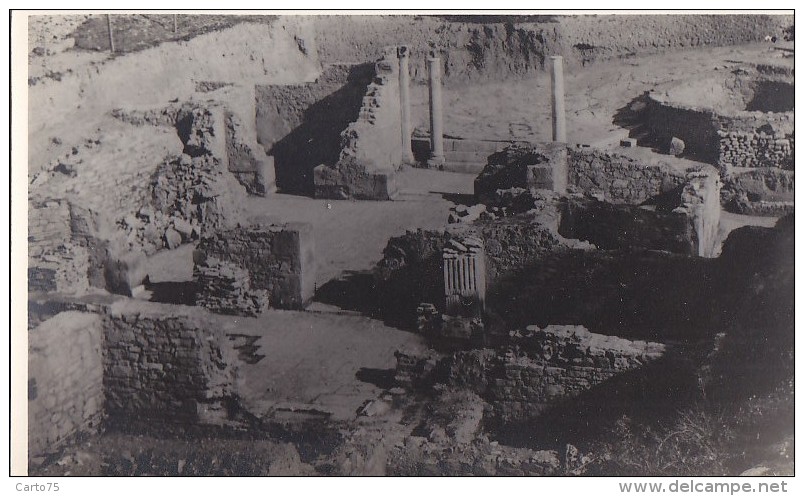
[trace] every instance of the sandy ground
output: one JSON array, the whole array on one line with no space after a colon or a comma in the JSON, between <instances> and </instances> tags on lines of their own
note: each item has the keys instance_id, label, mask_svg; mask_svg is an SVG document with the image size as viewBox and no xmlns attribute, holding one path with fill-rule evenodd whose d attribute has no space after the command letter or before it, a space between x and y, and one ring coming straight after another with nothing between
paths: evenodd
<instances>
[{"instance_id":1,"label":"sandy ground","mask_svg":"<svg viewBox=\"0 0 804 496\"><path fill-rule=\"evenodd\" d=\"M565 88L568 142L598 145L616 142L628 132L612 123L614 114L632 100L647 91L662 91L689 79L718 75L722 78L743 63L768 63L791 65L793 60L784 57L778 46L767 44L756 44L742 46L709 48L643 56L598 63L578 69L565 69ZM546 72L529 79L475 84L468 86L453 87L445 86L443 90L445 133L467 138L513 140L551 140L550 76ZM412 89L412 121L415 126L428 129L428 104L427 87L420 85Z\"/></svg>"}]
</instances>

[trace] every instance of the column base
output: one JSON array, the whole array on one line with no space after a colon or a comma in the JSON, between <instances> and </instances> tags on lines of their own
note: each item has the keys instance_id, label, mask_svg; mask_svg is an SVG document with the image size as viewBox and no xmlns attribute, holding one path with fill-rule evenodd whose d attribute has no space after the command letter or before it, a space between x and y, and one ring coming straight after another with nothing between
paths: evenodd
<instances>
[{"instance_id":1,"label":"column base","mask_svg":"<svg viewBox=\"0 0 804 496\"><path fill-rule=\"evenodd\" d=\"M428 168L442 168L446 161L444 156L431 156L427 161Z\"/></svg>"}]
</instances>

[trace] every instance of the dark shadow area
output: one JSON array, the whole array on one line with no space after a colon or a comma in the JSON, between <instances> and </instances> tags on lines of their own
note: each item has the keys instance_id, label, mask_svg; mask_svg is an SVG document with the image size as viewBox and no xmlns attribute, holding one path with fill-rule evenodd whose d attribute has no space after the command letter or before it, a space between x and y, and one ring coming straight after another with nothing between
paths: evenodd
<instances>
[{"instance_id":1,"label":"dark shadow area","mask_svg":"<svg viewBox=\"0 0 804 496\"><path fill-rule=\"evenodd\" d=\"M197 284L193 281L182 281L176 282L172 281L152 283L146 279L144 285L146 290L153 293L148 301L164 303L194 306L196 302L196 296L198 289Z\"/></svg>"},{"instance_id":2,"label":"dark shadow area","mask_svg":"<svg viewBox=\"0 0 804 496\"><path fill-rule=\"evenodd\" d=\"M373 64L361 64L350 68L346 84L341 88L309 106L304 112L302 123L279 141L267 152L274 156L277 187L281 192L309 196L314 193L313 169L321 164L334 165L338 160L341 143L341 132L352 122L357 120L366 90L373 77Z\"/></svg>"},{"instance_id":3,"label":"dark shadow area","mask_svg":"<svg viewBox=\"0 0 804 496\"><path fill-rule=\"evenodd\" d=\"M442 196L442 198L457 205L473 206L478 203L474 195L475 194L448 193L432 191L431 190L430 194L438 194Z\"/></svg>"},{"instance_id":4,"label":"dark shadow area","mask_svg":"<svg viewBox=\"0 0 804 496\"><path fill-rule=\"evenodd\" d=\"M374 271L354 272L347 272L339 278L329 281L317 290L314 301L339 307L344 310L358 312L368 317L382 320L385 325L409 331L415 327L416 311L417 306L424 301L432 301L425 299L429 296L422 296L422 288L429 288L426 292L434 302L439 291L430 282L431 277L427 277L428 281L423 283L407 275L409 270L413 270L423 280L423 275L418 268L408 267L403 269L401 273L393 273L391 281L379 281Z\"/></svg>"},{"instance_id":5,"label":"dark shadow area","mask_svg":"<svg viewBox=\"0 0 804 496\"><path fill-rule=\"evenodd\" d=\"M663 357L640 368L624 372L607 380L576 396L567 398L548 407L536 419L528 421L499 423L490 422L487 427L491 435L502 444L518 447L561 450L567 442L582 445L598 439L609 431L617 420L624 415L636 421L657 422L672 418L681 407L696 399L698 391L694 363L674 357Z\"/></svg>"},{"instance_id":6,"label":"dark shadow area","mask_svg":"<svg viewBox=\"0 0 804 496\"><path fill-rule=\"evenodd\" d=\"M632 339L696 339L713 333L718 316L712 300L716 294L713 265L710 260L653 251L591 251L570 250L547 255L536 264L505 276L489 284L486 305L501 317L509 327L520 328L528 325L571 324L583 325L593 332L616 335Z\"/></svg>"},{"instance_id":7,"label":"dark shadow area","mask_svg":"<svg viewBox=\"0 0 804 496\"><path fill-rule=\"evenodd\" d=\"M385 369L367 368L363 367L356 372L355 377L360 381L372 384L383 389L390 389L396 386L395 373L395 369Z\"/></svg>"},{"instance_id":8,"label":"dark shadow area","mask_svg":"<svg viewBox=\"0 0 804 496\"><path fill-rule=\"evenodd\" d=\"M757 81L753 97L747 104L746 111L776 112L792 112L794 109L794 85L788 83L777 81Z\"/></svg>"},{"instance_id":9,"label":"dark shadow area","mask_svg":"<svg viewBox=\"0 0 804 496\"><path fill-rule=\"evenodd\" d=\"M647 124L648 114L648 93L646 92L631 100L628 104L616 110L613 118L612 123L629 131L629 138L636 139L637 145L650 148L655 152L660 153L667 150L661 150L661 144L658 138L652 135Z\"/></svg>"},{"instance_id":10,"label":"dark shadow area","mask_svg":"<svg viewBox=\"0 0 804 496\"><path fill-rule=\"evenodd\" d=\"M336 306L344 310L359 312L368 316L374 316L378 315L377 285L372 271L346 271L338 278L329 281L317 289L314 300L323 303Z\"/></svg>"},{"instance_id":11,"label":"dark shadow area","mask_svg":"<svg viewBox=\"0 0 804 496\"><path fill-rule=\"evenodd\" d=\"M240 334L227 334L229 340L238 342L232 347L238 351L238 358L248 364L255 364L262 360L266 356L256 353L260 346L255 344L260 338L259 336Z\"/></svg>"}]
</instances>

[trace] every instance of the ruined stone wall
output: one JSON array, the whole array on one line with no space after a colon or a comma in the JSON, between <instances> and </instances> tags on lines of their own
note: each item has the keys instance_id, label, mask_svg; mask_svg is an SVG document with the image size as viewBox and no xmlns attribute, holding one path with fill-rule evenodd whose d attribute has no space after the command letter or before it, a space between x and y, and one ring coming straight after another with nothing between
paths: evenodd
<instances>
[{"instance_id":1,"label":"ruined stone wall","mask_svg":"<svg viewBox=\"0 0 804 496\"><path fill-rule=\"evenodd\" d=\"M559 231L563 236L588 241L603 250L639 248L668 251L690 255L697 254L697 235L690 217L683 212L663 211L639 206L607 203L587 198L571 198L564 204Z\"/></svg>"},{"instance_id":2,"label":"ruined stone wall","mask_svg":"<svg viewBox=\"0 0 804 496\"><path fill-rule=\"evenodd\" d=\"M672 137L680 138L685 144L685 154L697 159L717 166L725 172L730 167L793 167L794 149L793 117L792 112L735 111L722 116L712 109L687 105L669 100L666 96L652 93L648 97L646 121L653 137L664 146L668 146Z\"/></svg>"},{"instance_id":3,"label":"ruined stone wall","mask_svg":"<svg viewBox=\"0 0 804 496\"><path fill-rule=\"evenodd\" d=\"M249 194L261 196L276 190L275 180L274 159L266 155L264 148L257 143L257 137L253 129L249 129L243 122L243 118L254 118L253 115L241 117L228 109L225 113L226 139L226 150L227 168L237 179L240 184L244 186Z\"/></svg>"},{"instance_id":4,"label":"ruined stone wall","mask_svg":"<svg viewBox=\"0 0 804 496\"><path fill-rule=\"evenodd\" d=\"M399 89L399 70L395 47L390 47L375 65L376 76L367 89L357 118L341 134L341 150L336 164L332 167L324 164L315 168L314 178L316 198L348 198L386 200L394 198L398 192L393 174L402 163L401 128L401 117Z\"/></svg>"},{"instance_id":5,"label":"ruined stone wall","mask_svg":"<svg viewBox=\"0 0 804 496\"><path fill-rule=\"evenodd\" d=\"M720 216L720 181L717 173L710 169L688 172L682 186L652 199L653 205L643 206L602 202L588 197L570 197L562 202L559 232L562 236L588 241L603 249L632 249L637 248L668 251L676 253L710 257L715 255Z\"/></svg>"},{"instance_id":6,"label":"ruined stone wall","mask_svg":"<svg viewBox=\"0 0 804 496\"><path fill-rule=\"evenodd\" d=\"M175 422L212 422L225 416L222 403L226 397L234 394L236 354L229 346L223 329L213 323L198 310L179 310L174 306L163 305L135 306L124 303L113 304L104 322L103 382L106 413L113 421L152 420Z\"/></svg>"},{"instance_id":7,"label":"ruined stone wall","mask_svg":"<svg viewBox=\"0 0 804 496\"><path fill-rule=\"evenodd\" d=\"M591 333L581 326L551 326L541 329L531 325L524 331L514 331L508 344L498 349L490 348L455 352L440 359L432 367L410 368L411 357L404 354L397 355L403 362L404 374L433 374L432 381L443 382L449 386L473 391L490 405L492 411L486 417L487 421L499 423L535 420L550 406L579 394L623 372L637 368L663 355L664 345L642 341L631 341L615 337ZM418 376L415 381L422 385L428 381Z\"/></svg>"},{"instance_id":8,"label":"ruined stone wall","mask_svg":"<svg viewBox=\"0 0 804 496\"><path fill-rule=\"evenodd\" d=\"M54 452L74 435L80 432L95 432L103 417L103 396L102 329L101 318L97 315L70 311L59 313L28 332L28 442L29 456L38 456Z\"/></svg>"},{"instance_id":9,"label":"ruined stone wall","mask_svg":"<svg viewBox=\"0 0 804 496\"><path fill-rule=\"evenodd\" d=\"M315 289L315 265L312 229L309 224L295 224L241 227L215 233L201 239L194 254L194 272L198 285L197 303L215 312L232 314L255 315L268 305L279 308L302 309L312 299Z\"/></svg>"},{"instance_id":10,"label":"ruined stone wall","mask_svg":"<svg viewBox=\"0 0 804 496\"><path fill-rule=\"evenodd\" d=\"M310 194L313 190L313 169L320 164L333 165L337 162L341 147L341 134L346 127L358 118L366 89L374 77L373 64L338 63L325 66L317 79L313 82L290 85L257 85L255 91L257 140L274 159L277 187L284 191Z\"/></svg>"},{"instance_id":11,"label":"ruined stone wall","mask_svg":"<svg viewBox=\"0 0 804 496\"><path fill-rule=\"evenodd\" d=\"M29 202L28 251L28 267L29 291L56 292L82 292L92 287L105 288L104 266L108 258L106 243L97 237L97 228L96 217L94 213L62 199L36 199Z\"/></svg>"},{"instance_id":12,"label":"ruined stone wall","mask_svg":"<svg viewBox=\"0 0 804 496\"><path fill-rule=\"evenodd\" d=\"M547 143L525 143L515 144L489 156L487 164L475 180L474 185L475 196L480 202L488 203L495 197L497 190L505 190L513 188L521 188L526 190L532 195L536 195L538 190L549 190L561 193L566 193L568 179L567 147L564 143L549 142Z\"/></svg>"},{"instance_id":13,"label":"ruined stone wall","mask_svg":"<svg viewBox=\"0 0 804 496\"><path fill-rule=\"evenodd\" d=\"M645 164L633 158L592 148L583 148L579 149L570 149L568 158L569 172L569 185L585 193L597 195L602 194L605 201L617 204L640 204L652 198L681 186L684 182L684 173L663 165L653 164Z\"/></svg>"},{"instance_id":14,"label":"ruined stone wall","mask_svg":"<svg viewBox=\"0 0 804 496\"><path fill-rule=\"evenodd\" d=\"M742 112L734 116L718 116L717 121L718 129L718 151L717 164L722 171L728 171L730 167L778 167L786 169L794 169L794 120L792 112L777 113L755 112Z\"/></svg>"},{"instance_id":15,"label":"ruined stone wall","mask_svg":"<svg viewBox=\"0 0 804 496\"><path fill-rule=\"evenodd\" d=\"M150 197L145 205L118 220L118 225L124 232L131 250L140 250L148 256L163 248L171 249L196 240L205 232L235 225L243 219L240 205L247 193L233 173L229 171L227 141L233 137L227 130L225 109L215 104L203 105L189 103L143 112L117 111L115 116L127 122L174 127L184 146L182 155L165 157L152 176L149 187Z\"/></svg>"},{"instance_id":16,"label":"ruined stone wall","mask_svg":"<svg viewBox=\"0 0 804 496\"><path fill-rule=\"evenodd\" d=\"M650 93L647 100L646 115L646 123L653 139L665 150L669 148L670 141L674 137L681 139L685 145L684 151L686 155L707 163L716 164L719 152L719 141L717 117L712 109L693 107L670 101L662 95Z\"/></svg>"}]
</instances>

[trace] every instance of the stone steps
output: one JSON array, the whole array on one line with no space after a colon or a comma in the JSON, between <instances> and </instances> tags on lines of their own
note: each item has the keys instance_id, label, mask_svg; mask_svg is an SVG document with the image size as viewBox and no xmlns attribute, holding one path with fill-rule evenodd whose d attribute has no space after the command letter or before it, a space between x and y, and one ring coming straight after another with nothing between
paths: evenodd
<instances>
[{"instance_id":1,"label":"stone steps","mask_svg":"<svg viewBox=\"0 0 804 496\"><path fill-rule=\"evenodd\" d=\"M447 155L447 160L441 170L451 172L471 174L478 174L482 171L486 164L485 162L471 162L449 161L449 155Z\"/></svg>"}]
</instances>

